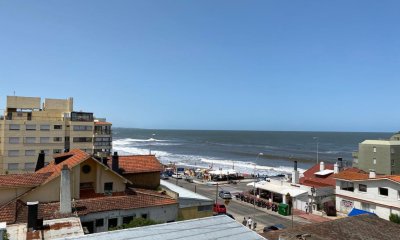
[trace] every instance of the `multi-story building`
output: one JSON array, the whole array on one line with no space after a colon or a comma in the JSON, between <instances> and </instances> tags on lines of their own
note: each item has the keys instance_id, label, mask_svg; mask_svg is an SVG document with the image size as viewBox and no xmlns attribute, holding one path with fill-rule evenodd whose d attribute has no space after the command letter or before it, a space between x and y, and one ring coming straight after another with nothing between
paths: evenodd
<instances>
[{"instance_id":1,"label":"multi-story building","mask_svg":"<svg viewBox=\"0 0 400 240\"><path fill-rule=\"evenodd\" d=\"M381 218L389 220L390 213L400 215L400 175L378 175L372 171L368 173L361 170L356 171L352 168L334 175L336 182L336 208L340 213L347 214L354 208L374 213Z\"/></svg>"},{"instance_id":2,"label":"multi-story building","mask_svg":"<svg viewBox=\"0 0 400 240\"><path fill-rule=\"evenodd\" d=\"M365 171L374 170L379 174L385 174L389 175L400 174L400 139L397 133L388 140L366 140L359 144L359 151L354 153L353 154L353 166L360 169Z\"/></svg>"},{"instance_id":3,"label":"multi-story building","mask_svg":"<svg viewBox=\"0 0 400 240\"><path fill-rule=\"evenodd\" d=\"M46 158L46 162L49 162L53 154L61 153L69 149L81 149L90 154L102 152L109 155L111 148L111 124L104 121L97 121L90 112L77 112L73 110L73 99L45 99L42 105L40 97L30 97L8 96L4 116L0 116L0 173L10 172L33 171L35 167L36 160L39 152L44 151ZM101 139L101 146L98 145L98 139Z\"/></svg>"}]
</instances>

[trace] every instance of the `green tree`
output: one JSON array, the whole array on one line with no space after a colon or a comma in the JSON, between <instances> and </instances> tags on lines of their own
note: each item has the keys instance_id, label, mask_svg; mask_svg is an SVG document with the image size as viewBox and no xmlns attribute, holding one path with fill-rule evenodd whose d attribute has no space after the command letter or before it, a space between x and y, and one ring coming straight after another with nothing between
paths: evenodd
<instances>
[{"instance_id":1,"label":"green tree","mask_svg":"<svg viewBox=\"0 0 400 240\"><path fill-rule=\"evenodd\" d=\"M395 214L391 213L389 217L389 220L392 222L400 224L400 218L398 214Z\"/></svg>"},{"instance_id":2,"label":"green tree","mask_svg":"<svg viewBox=\"0 0 400 240\"><path fill-rule=\"evenodd\" d=\"M9 240L9 234L8 236L7 231L4 231L3 234L3 240Z\"/></svg>"},{"instance_id":3,"label":"green tree","mask_svg":"<svg viewBox=\"0 0 400 240\"><path fill-rule=\"evenodd\" d=\"M159 224L159 222L154 221L150 219L138 218L134 218L132 221L127 224L123 224L123 225L108 229L111 231L123 229L139 227L151 225Z\"/></svg>"}]
</instances>

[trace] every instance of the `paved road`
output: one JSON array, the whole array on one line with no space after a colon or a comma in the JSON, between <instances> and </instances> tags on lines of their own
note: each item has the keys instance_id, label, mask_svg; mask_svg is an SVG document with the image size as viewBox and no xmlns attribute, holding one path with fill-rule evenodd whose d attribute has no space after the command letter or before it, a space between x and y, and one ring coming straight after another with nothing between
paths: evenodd
<instances>
[{"instance_id":1,"label":"paved road","mask_svg":"<svg viewBox=\"0 0 400 240\"><path fill-rule=\"evenodd\" d=\"M264 209L256 207L248 203L245 203L234 199L229 202L227 206L227 212L233 215L238 222L242 221L244 217L248 218L249 217L253 218L257 224L257 231L262 230L264 226L267 226L277 224L282 224L287 227L291 227L292 223L291 219L287 217L283 217L275 213L271 214L269 210ZM200 194L214 200L216 199L216 186L210 186L201 184L189 183L186 181L180 179L178 181L178 185L188 190L195 191ZM218 187L218 190L226 190L232 192L230 193L240 192L250 187L246 187L246 183L242 183L237 185L223 185ZM306 222L304 221L299 222L299 219L296 218L294 222L294 227L298 224L303 224ZM217 198L219 203L224 203L224 200L218 197ZM170 179L169 182L176 184L176 179Z\"/></svg>"}]
</instances>

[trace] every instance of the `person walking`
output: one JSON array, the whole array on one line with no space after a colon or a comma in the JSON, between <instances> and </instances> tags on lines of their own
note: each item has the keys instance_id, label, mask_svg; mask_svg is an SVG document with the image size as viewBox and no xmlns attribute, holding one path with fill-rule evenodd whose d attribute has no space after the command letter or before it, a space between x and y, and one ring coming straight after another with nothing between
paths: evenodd
<instances>
[{"instance_id":1,"label":"person walking","mask_svg":"<svg viewBox=\"0 0 400 240\"><path fill-rule=\"evenodd\" d=\"M246 226L247 226L247 220L245 216L242 222L243 225Z\"/></svg>"},{"instance_id":2,"label":"person walking","mask_svg":"<svg viewBox=\"0 0 400 240\"><path fill-rule=\"evenodd\" d=\"M250 216L247 221L247 224L250 229L252 229L253 220L252 220Z\"/></svg>"}]
</instances>

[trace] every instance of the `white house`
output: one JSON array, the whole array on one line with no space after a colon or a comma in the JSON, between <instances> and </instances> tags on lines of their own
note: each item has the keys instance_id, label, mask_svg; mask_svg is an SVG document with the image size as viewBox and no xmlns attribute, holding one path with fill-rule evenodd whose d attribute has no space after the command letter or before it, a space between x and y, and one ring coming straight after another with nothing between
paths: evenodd
<instances>
[{"instance_id":1,"label":"white house","mask_svg":"<svg viewBox=\"0 0 400 240\"><path fill-rule=\"evenodd\" d=\"M355 168L351 168L334 175L336 182L336 208L340 213L347 214L354 208L360 209L374 213L381 218L388 220L391 213L400 215L400 175L376 175L373 170L369 174L361 170Z\"/></svg>"}]
</instances>

